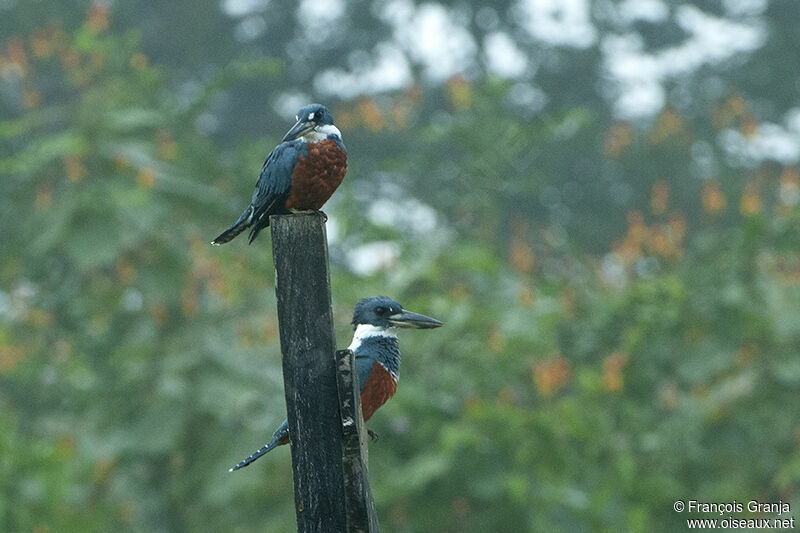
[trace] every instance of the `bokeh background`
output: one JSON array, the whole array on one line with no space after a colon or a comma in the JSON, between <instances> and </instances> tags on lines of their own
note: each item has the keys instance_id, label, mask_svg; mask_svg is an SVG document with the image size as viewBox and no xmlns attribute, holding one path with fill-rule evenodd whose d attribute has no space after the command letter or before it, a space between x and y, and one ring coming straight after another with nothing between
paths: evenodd
<instances>
[{"instance_id":1,"label":"bokeh background","mask_svg":"<svg viewBox=\"0 0 800 533\"><path fill-rule=\"evenodd\" d=\"M250 246L241 238L217 249L208 244L247 205L263 159L292 124L296 108L315 100L330 106L349 151L349 173L327 207L337 345L349 344L351 307L362 296L385 294L446 324L437 331L402 332L403 365L398 393L369 423L382 438L370 444L370 477L382 527L387 532L466 531L668 531L686 527L673 501L787 501L799 508L800 445L800 11L794 0L518 0L438 2L341 0L103 1L4 0L0 10L0 530L10 532L164 531L292 531L295 526L289 449L280 448L244 471L229 475L227 468L262 444L285 416L269 232Z\"/></svg>"}]
</instances>

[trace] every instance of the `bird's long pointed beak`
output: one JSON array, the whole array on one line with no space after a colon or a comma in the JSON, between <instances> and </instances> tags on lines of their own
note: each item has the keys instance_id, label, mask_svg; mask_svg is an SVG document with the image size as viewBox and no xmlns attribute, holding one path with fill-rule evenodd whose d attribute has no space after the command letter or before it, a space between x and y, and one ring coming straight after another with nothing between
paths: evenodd
<instances>
[{"instance_id":1,"label":"bird's long pointed beak","mask_svg":"<svg viewBox=\"0 0 800 533\"><path fill-rule=\"evenodd\" d=\"M309 132L315 127L315 123L307 120L300 119L287 133L282 140L282 142L292 141L304 135Z\"/></svg>"},{"instance_id":2,"label":"bird's long pointed beak","mask_svg":"<svg viewBox=\"0 0 800 533\"><path fill-rule=\"evenodd\" d=\"M394 314L388 317L388 321L394 326L404 328L428 329L443 326L442 322L427 316L403 310L399 313Z\"/></svg>"}]
</instances>

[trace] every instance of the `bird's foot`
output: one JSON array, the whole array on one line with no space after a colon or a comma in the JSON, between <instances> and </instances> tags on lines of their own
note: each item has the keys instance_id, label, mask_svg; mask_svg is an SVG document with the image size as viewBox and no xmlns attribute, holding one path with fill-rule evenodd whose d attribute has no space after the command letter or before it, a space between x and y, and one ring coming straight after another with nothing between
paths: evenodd
<instances>
[{"instance_id":1,"label":"bird's foot","mask_svg":"<svg viewBox=\"0 0 800 533\"><path fill-rule=\"evenodd\" d=\"M373 431L369 429L367 429L367 432L370 438L374 441L379 439L379 438L378 434Z\"/></svg>"}]
</instances>

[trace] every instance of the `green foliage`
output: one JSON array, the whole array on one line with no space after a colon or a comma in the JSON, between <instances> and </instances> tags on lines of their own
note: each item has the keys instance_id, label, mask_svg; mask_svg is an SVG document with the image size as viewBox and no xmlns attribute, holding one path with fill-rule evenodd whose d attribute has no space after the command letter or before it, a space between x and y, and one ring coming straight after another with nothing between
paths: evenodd
<instances>
[{"instance_id":1,"label":"green foliage","mask_svg":"<svg viewBox=\"0 0 800 533\"><path fill-rule=\"evenodd\" d=\"M658 531L685 527L671 505L677 499L795 501L800 465L797 441L800 418L792 407L800 385L800 271L798 169L773 163L745 167L725 158L715 139L722 127L748 132L770 108L753 96L765 85L745 68L721 72L730 90L688 108L667 107L650 123L618 123L588 77L599 58L590 50L553 53L539 76L552 101L542 114L528 113L513 97L518 87L488 75L421 86L374 100L365 98L332 106L350 151L350 172L329 205L334 308L339 346L347 343L352 304L364 295L385 294L446 323L441 330L403 334L403 375L397 395L369 423L382 438L370 446L370 477L382 526L387 531ZM69 12L55 11L65 22L34 25L28 6L6 8L21 36L10 36L0 57L0 226L0 531L292 531L295 523L288 449L279 449L235 476L226 469L261 444L285 416L269 236L212 249L207 242L241 212L266 151L286 129L259 100L295 84L314 56L293 40L293 60L232 53L232 21L204 12L196 27L225 27L217 50L198 32L173 40L140 38L130 2L113 3L120 21L111 23L109 8L93 3L82 22ZM353 267L354 253L378 241L396 252L367 274ZM772 34L762 53L785 56L797 31ZM715 175L697 175L697 148L705 146L719 162ZM177 4L159 20L173 30L197 7ZM371 15L359 1L345 7L364 26ZM786 80L781 79L764 98L783 104ZM242 102L212 128L226 98ZM769 20L785 25L781 3L774 3ZM335 42L338 51L376 35ZM289 41L289 27L274 29Z\"/></svg>"}]
</instances>

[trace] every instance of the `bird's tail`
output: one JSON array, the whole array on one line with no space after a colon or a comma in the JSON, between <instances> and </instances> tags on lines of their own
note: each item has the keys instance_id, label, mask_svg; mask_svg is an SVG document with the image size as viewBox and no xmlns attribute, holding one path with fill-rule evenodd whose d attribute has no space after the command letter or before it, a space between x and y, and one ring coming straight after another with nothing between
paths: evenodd
<instances>
[{"instance_id":1,"label":"bird's tail","mask_svg":"<svg viewBox=\"0 0 800 533\"><path fill-rule=\"evenodd\" d=\"M289 438L288 421L285 421L274 433L271 441L248 457L229 469L229 473L238 470L247 466L279 445L283 445L289 443Z\"/></svg>"},{"instance_id":2,"label":"bird's tail","mask_svg":"<svg viewBox=\"0 0 800 533\"><path fill-rule=\"evenodd\" d=\"M252 225L249 237L249 244L253 244L252 243L257 236L258 234L264 226L263 226L257 222L256 224ZM267 227L268 225L268 221L266 225ZM267 220L269 220L268 217Z\"/></svg>"},{"instance_id":3,"label":"bird's tail","mask_svg":"<svg viewBox=\"0 0 800 533\"><path fill-rule=\"evenodd\" d=\"M223 232L210 243L213 245L220 245L229 242L249 227L252 223L252 218L254 209L251 204L243 213L236 222Z\"/></svg>"}]
</instances>

